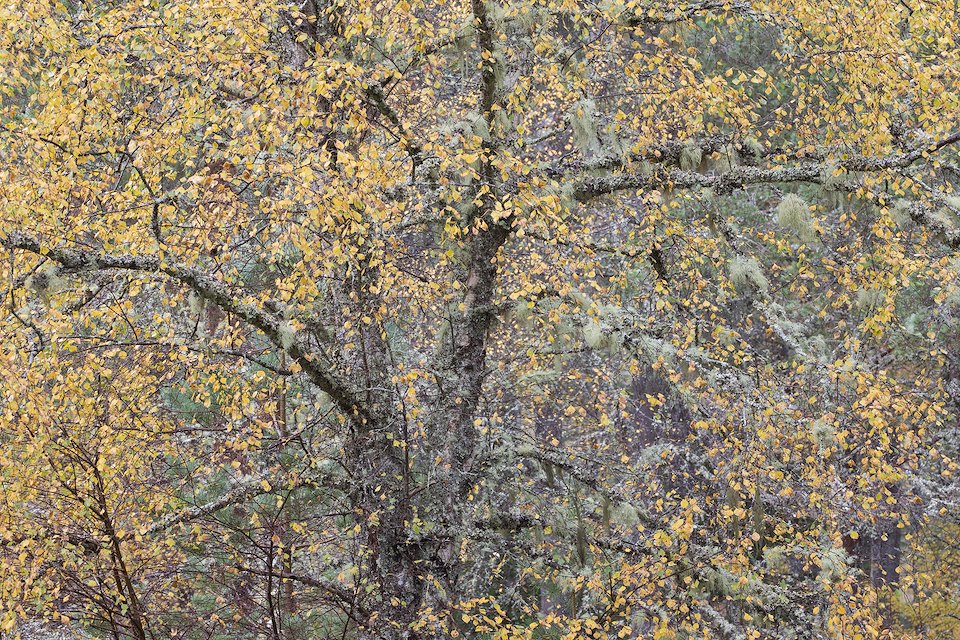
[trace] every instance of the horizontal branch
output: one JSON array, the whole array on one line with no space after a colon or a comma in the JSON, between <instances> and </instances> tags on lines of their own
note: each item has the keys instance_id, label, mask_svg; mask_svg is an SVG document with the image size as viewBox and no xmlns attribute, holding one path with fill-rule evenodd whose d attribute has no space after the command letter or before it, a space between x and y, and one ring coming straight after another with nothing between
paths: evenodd
<instances>
[{"instance_id":1,"label":"horizontal branch","mask_svg":"<svg viewBox=\"0 0 960 640\"><path fill-rule=\"evenodd\" d=\"M166 530L178 525L194 521L213 514L229 506L237 505L249 499L268 492L263 486L264 476L259 476L248 482L238 484L217 499L207 503L193 506L170 515L156 522L147 529L147 534L155 534Z\"/></svg>"},{"instance_id":2,"label":"horizontal branch","mask_svg":"<svg viewBox=\"0 0 960 640\"><path fill-rule=\"evenodd\" d=\"M740 16L756 22L772 23L776 20L773 15L756 10L748 0L703 0L699 2L681 2L670 4L660 1L638 6L631 6L621 13L616 20L618 24L634 28L665 26L694 19L709 14L724 14ZM574 14L583 15L586 10L592 18L606 17L608 13L590 4L549 10L549 15L559 18ZM783 15L776 17L781 22L786 19Z\"/></svg>"},{"instance_id":3,"label":"horizontal branch","mask_svg":"<svg viewBox=\"0 0 960 640\"><path fill-rule=\"evenodd\" d=\"M664 189L713 188L717 194L727 194L753 184L766 184L804 182L821 184L826 180L825 173L834 168L852 172L874 172L904 168L928 155L960 141L960 130L938 141L904 152L883 156L854 155L845 158L823 159L778 167L736 166L722 173L708 174L677 169L662 169L658 171L614 173L606 176L584 178L574 182L574 197L580 202L619 191ZM683 143L673 142L654 146L637 156L643 159L678 160L683 150ZM702 152L712 153L721 150L728 142L724 136L714 136L697 143ZM606 166L592 166L588 168L611 168ZM861 185L847 185L850 190ZM835 187L844 190L844 184Z\"/></svg>"},{"instance_id":4,"label":"horizontal branch","mask_svg":"<svg viewBox=\"0 0 960 640\"><path fill-rule=\"evenodd\" d=\"M331 580L326 580L303 574L298 574L283 570L268 571L238 564L237 570L261 577L271 577L283 580L287 580L315 588L329 595L336 601L356 611L362 619L354 621L361 623L366 622L371 617L371 613L359 602L359 594Z\"/></svg>"},{"instance_id":5,"label":"horizontal branch","mask_svg":"<svg viewBox=\"0 0 960 640\"><path fill-rule=\"evenodd\" d=\"M140 535L152 535L161 533L178 525L192 522L212 515L228 507L241 504L255 497L269 493L275 489L265 487L264 482L270 478L269 474L264 473L244 482L239 483L216 499L206 503L191 506L161 518L142 531ZM82 548L89 553L95 553L109 542L90 535L45 530L32 534L20 534L0 540L0 547L7 548L14 547L28 540L58 539L65 543ZM316 475L299 476L292 484L282 484L282 488L288 490L317 484L320 479ZM123 542L135 538L135 533L130 531L117 538ZM273 485L280 487L279 483L274 480Z\"/></svg>"},{"instance_id":6,"label":"horizontal branch","mask_svg":"<svg viewBox=\"0 0 960 640\"><path fill-rule=\"evenodd\" d=\"M960 249L960 229L954 229L949 227L934 215L934 209L931 207L922 203L912 203L908 211L911 219L916 223L930 230L945 244L952 249Z\"/></svg>"},{"instance_id":7,"label":"horizontal branch","mask_svg":"<svg viewBox=\"0 0 960 640\"><path fill-rule=\"evenodd\" d=\"M730 13L743 16L758 21L770 20L770 16L761 13L752 8L751 3L741 0L734 1L728 0L707 0L688 4L684 3L674 7L651 7L647 9L640 7L626 20L626 24L633 27L663 25L685 21L707 13Z\"/></svg>"},{"instance_id":8,"label":"horizontal branch","mask_svg":"<svg viewBox=\"0 0 960 640\"><path fill-rule=\"evenodd\" d=\"M581 179L574 184L574 198L579 202L587 202L597 197L623 191L704 188L712 188L718 195L731 193L748 185L759 184L802 182L821 183L824 165L817 163L807 163L798 166L769 169L748 166L736 167L726 172L712 175L678 169L647 172L618 173L607 176Z\"/></svg>"},{"instance_id":9,"label":"horizontal branch","mask_svg":"<svg viewBox=\"0 0 960 640\"><path fill-rule=\"evenodd\" d=\"M100 253L72 248L45 246L35 237L15 230L0 241L4 248L23 250L52 259L68 272L78 272L102 270L122 270L149 273L162 273L188 287L202 298L237 316L263 333L277 347L284 348L294 361L298 363L313 383L330 396L339 409L368 422L372 417L359 399L359 394L326 367L315 361L307 349L296 340L291 344L286 344L281 335L281 320L272 314L251 304L236 300L224 283L192 268L170 263L158 257Z\"/></svg>"},{"instance_id":10,"label":"horizontal branch","mask_svg":"<svg viewBox=\"0 0 960 640\"><path fill-rule=\"evenodd\" d=\"M597 474L598 469L593 466L586 466L578 464L577 460L568 453L561 450L540 446L538 447L525 447L517 453L522 457L549 464L565 471L573 478L585 486L597 492L613 502L633 505L641 522L648 526L656 526L656 518L634 504L634 500L622 492L614 488L607 487L602 484Z\"/></svg>"}]
</instances>

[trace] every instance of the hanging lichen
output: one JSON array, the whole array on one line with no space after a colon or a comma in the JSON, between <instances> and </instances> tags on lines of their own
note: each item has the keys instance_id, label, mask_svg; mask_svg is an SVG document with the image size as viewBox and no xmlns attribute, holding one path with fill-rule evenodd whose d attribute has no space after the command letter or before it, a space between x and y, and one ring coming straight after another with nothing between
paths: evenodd
<instances>
[{"instance_id":1,"label":"hanging lichen","mask_svg":"<svg viewBox=\"0 0 960 640\"><path fill-rule=\"evenodd\" d=\"M784 196L776 209L778 225L794 234L803 242L809 244L815 242L817 238L809 206L805 200L799 196L791 193Z\"/></svg>"},{"instance_id":2,"label":"hanging lichen","mask_svg":"<svg viewBox=\"0 0 960 640\"><path fill-rule=\"evenodd\" d=\"M681 152L679 162L680 168L687 171L696 170L701 164L703 152L699 145L693 140L689 140L684 146Z\"/></svg>"},{"instance_id":3,"label":"hanging lichen","mask_svg":"<svg viewBox=\"0 0 960 640\"><path fill-rule=\"evenodd\" d=\"M730 282L739 289L747 286L752 287L761 292L766 293L769 287L768 281L762 272L758 261L754 258L737 255L730 262L728 266Z\"/></svg>"},{"instance_id":4,"label":"hanging lichen","mask_svg":"<svg viewBox=\"0 0 960 640\"><path fill-rule=\"evenodd\" d=\"M596 102L588 98L583 98L574 105L567 113L567 118L572 130L573 143L580 152L587 156L599 154L601 147L596 120L597 108Z\"/></svg>"}]
</instances>

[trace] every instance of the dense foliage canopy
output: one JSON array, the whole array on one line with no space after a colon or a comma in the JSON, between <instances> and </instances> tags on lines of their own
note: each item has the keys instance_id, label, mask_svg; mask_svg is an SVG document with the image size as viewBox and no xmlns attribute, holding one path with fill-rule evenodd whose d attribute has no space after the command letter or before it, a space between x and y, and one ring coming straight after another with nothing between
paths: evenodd
<instances>
[{"instance_id":1,"label":"dense foliage canopy","mask_svg":"<svg viewBox=\"0 0 960 640\"><path fill-rule=\"evenodd\" d=\"M23 0L0 5L0 538L0 634L43 620L108 639L805 638L960 637L960 482L960 281L960 12L947 0L304 0Z\"/></svg>"}]
</instances>

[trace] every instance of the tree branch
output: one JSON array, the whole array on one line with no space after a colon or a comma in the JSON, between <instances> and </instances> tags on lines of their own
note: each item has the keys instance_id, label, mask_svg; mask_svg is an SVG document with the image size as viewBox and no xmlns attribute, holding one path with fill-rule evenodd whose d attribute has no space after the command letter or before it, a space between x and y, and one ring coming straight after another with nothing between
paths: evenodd
<instances>
[{"instance_id":1,"label":"tree branch","mask_svg":"<svg viewBox=\"0 0 960 640\"><path fill-rule=\"evenodd\" d=\"M260 331L277 346L286 349L293 360L297 362L313 383L332 398L340 410L364 421L370 421L373 417L361 401L360 396L347 382L340 379L326 366L315 360L312 353L297 340L287 346L281 336L281 320L256 306L236 300L225 284L195 269L170 263L158 257L99 253L72 248L45 246L35 237L15 230L0 241L7 249L19 249L46 256L60 264L65 271L74 272L111 269L143 272L162 273L187 286L202 298L239 317Z\"/></svg>"}]
</instances>

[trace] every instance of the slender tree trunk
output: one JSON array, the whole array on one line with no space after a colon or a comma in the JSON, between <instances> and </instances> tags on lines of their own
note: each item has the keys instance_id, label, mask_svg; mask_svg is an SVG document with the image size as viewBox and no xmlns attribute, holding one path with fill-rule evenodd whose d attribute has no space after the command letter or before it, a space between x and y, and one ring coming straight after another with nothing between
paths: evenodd
<instances>
[{"instance_id":1,"label":"slender tree trunk","mask_svg":"<svg viewBox=\"0 0 960 640\"><path fill-rule=\"evenodd\" d=\"M374 323L361 326L361 360L356 366L361 372L371 419L356 418L351 421L347 451L348 469L353 480L350 498L360 530L359 538L368 555L363 563L376 586L374 613L376 619L358 633L361 639L405 640L418 637L408 629L417 619L424 592L422 548L408 539L408 528L412 515L410 502L404 492L408 469L405 455L394 441L404 430L402 416L393 397L393 384L388 376L390 361L384 330ZM367 279L358 277L352 289L358 309L368 312L379 307L380 301L366 286ZM375 271L367 271L368 277L376 278Z\"/></svg>"},{"instance_id":2,"label":"slender tree trunk","mask_svg":"<svg viewBox=\"0 0 960 640\"><path fill-rule=\"evenodd\" d=\"M281 570L283 574L293 574L293 549L289 538L290 534L290 516L288 512L289 506L285 501L278 523L279 529L279 538L282 544L281 557ZM280 390L278 401L278 435L281 441L281 453L289 437L289 430L287 422L287 387L285 379L281 379ZM282 594L281 613L290 616L296 613L296 606L293 581L289 579L282 579ZM281 350L279 358L280 369L285 369L287 365L285 352Z\"/></svg>"},{"instance_id":3,"label":"slender tree trunk","mask_svg":"<svg viewBox=\"0 0 960 640\"><path fill-rule=\"evenodd\" d=\"M94 477L97 502L97 513L109 541L111 558L118 590L127 602L127 615L135 640L146 640L146 624L140 601L122 552L121 542L117 533L110 514L105 492L106 488L95 464L90 466Z\"/></svg>"}]
</instances>

